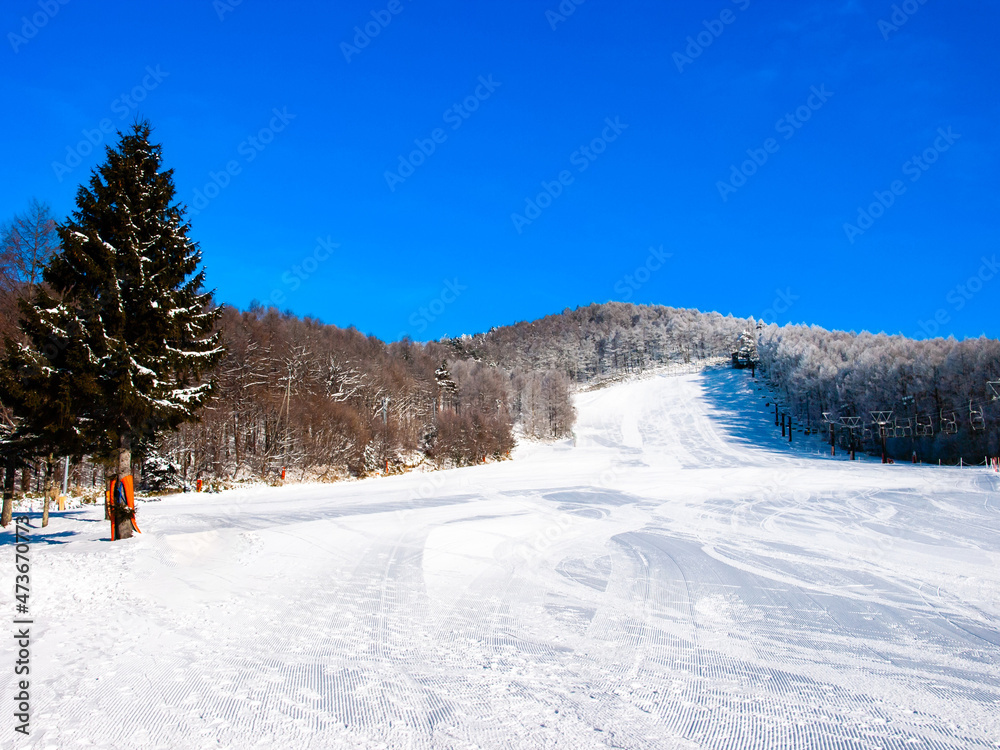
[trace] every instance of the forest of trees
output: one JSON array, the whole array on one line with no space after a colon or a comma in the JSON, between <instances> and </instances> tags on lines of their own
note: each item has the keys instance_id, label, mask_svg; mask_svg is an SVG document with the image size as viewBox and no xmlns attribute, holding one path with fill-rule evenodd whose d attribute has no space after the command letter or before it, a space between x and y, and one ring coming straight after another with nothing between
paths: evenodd
<instances>
[{"instance_id":1,"label":"forest of trees","mask_svg":"<svg viewBox=\"0 0 1000 750\"><path fill-rule=\"evenodd\" d=\"M577 383L591 382L670 363L728 357L748 339L758 340L760 372L799 426L827 432L823 417L840 424L840 417L861 417L862 425L856 432L864 451L880 451L879 428L873 425L872 412L892 412L887 448L890 456L908 460L915 451L919 460L957 463L961 460L978 463L1000 451L1000 340L984 338L916 340L897 335L828 331L813 325L758 326L755 320L689 310L618 303L580 307L533 322L498 328L483 334L450 342L458 350L486 361L514 363L523 368L547 368L564 373ZM851 432L838 425L837 436L845 448Z\"/></svg>"},{"instance_id":2,"label":"forest of trees","mask_svg":"<svg viewBox=\"0 0 1000 750\"><path fill-rule=\"evenodd\" d=\"M343 329L257 306L244 312L225 306L220 324L227 353L214 374L217 391L198 421L162 438L153 454L157 462L174 462L183 478L246 478L275 476L285 466L293 478L334 478L400 471L428 460L439 465L462 465L506 457L513 446L513 427L518 415L511 372L472 361L449 359L448 347L404 341L388 344L352 329Z\"/></svg>"},{"instance_id":3,"label":"forest of trees","mask_svg":"<svg viewBox=\"0 0 1000 750\"><path fill-rule=\"evenodd\" d=\"M534 321L494 328L486 333L449 341L458 352L489 362L503 362L532 371L557 371L566 374L574 383L586 383L643 371L648 368L671 363L687 363L722 357L729 358L735 339L752 324L751 320L694 310L614 302L580 307Z\"/></svg>"},{"instance_id":4,"label":"forest of trees","mask_svg":"<svg viewBox=\"0 0 1000 750\"><path fill-rule=\"evenodd\" d=\"M797 422L826 431L823 416L838 423L841 417L861 417L863 426L858 432L867 451L875 452L880 445L879 429L873 425L872 412L892 412L888 444L889 454L897 459L909 459L915 451L919 460L949 463L965 462L982 463L985 457L1000 455L1000 392L1000 341L983 337L961 341L953 339L914 340L898 335L832 332L816 327L771 325L761 329L758 348L762 371ZM841 442L848 440L848 430L837 428Z\"/></svg>"},{"instance_id":5,"label":"forest of trees","mask_svg":"<svg viewBox=\"0 0 1000 750\"><path fill-rule=\"evenodd\" d=\"M162 488L215 480L276 479L284 468L290 478L339 478L400 471L425 462L437 466L464 465L508 457L518 428L529 438L550 439L569 436L574 419L569 380L563 372L513 367L477 360L449 342L383 342L371 336L254 305L246 312L222 305L215 325L222 358L203 376L213 392L196 420L165 428L159 423L132 447L135 471L146 488ZM26 343L25 314L39 293L47 293L41 271L59 261L62 249L57 224L46 205L33 200L27 211L0 228L0 330L8 344L17 347ZM50 444L6 439L5 455L10 459L16 450L16 469L6 471L8 491L38 490L55 472ZM71 484L98 487L113 468L110 453L85 455L72 462ZM6 434L24 422L13 415L11 403L4 403L1 414Z\"/></svg>"},{"instance_id":6,"label":"forest of trees","mask_svg":"<svg viewBox=\"0 0 1000 750\"><path fill-rule=\"evenodd\" d=\"M217 325L225 355L207 377L214 382L213 394L195 421L156 434L135 449L134 462L145 487L156 488L190 484L197 480L276 479L284 466L290 478L338 478L401 471L426 461L436 466L464 465L505 458L513 447L516 424L521 423L527 436L542 439L561 438L571 433L573 418L569 379L561 373L511 370L458 355L454 347L443 343L385 342L358 332L256 306L245 312L224 305ZM72 466L72 484L99 486L109 463L90 456ZM44 456L33 456L16 478L17 489L39 489L47 468ZM17 322L10 315L25 287L8 276L2 325L17 338Z\"/></svg>"}]
</instances>

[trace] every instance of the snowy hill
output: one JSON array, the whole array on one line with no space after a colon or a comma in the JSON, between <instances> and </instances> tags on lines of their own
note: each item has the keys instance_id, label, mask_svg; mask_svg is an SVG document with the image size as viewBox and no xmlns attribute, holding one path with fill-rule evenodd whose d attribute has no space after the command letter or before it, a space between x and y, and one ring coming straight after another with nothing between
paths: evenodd
<instances>
[{"instance_id":1,"label":"snowy hill","mask_svg":"<svg viewBox=\"0 0 1000 750\"><path fill-rule=\"evenodd\" d=\"M950 748L1000 747L1000 481L986 470L890 465L822 457L815 443L781 441L742 373L721 370L670 377L662 375L577 395L576 441L522 446L512 462L355 482L168 497L140 508L141 537L112 546L99 508L59 514L33 544L32 736L8 747L216 748L538 748ZM1 607L12 613L13 565L7 562ZM5 664L14 663L14 642L7 638L0 649ZM5 695L14 694L12 669L0 679ZM12 553L9 531L0 538Z\"/></svg>"}]
</instances>

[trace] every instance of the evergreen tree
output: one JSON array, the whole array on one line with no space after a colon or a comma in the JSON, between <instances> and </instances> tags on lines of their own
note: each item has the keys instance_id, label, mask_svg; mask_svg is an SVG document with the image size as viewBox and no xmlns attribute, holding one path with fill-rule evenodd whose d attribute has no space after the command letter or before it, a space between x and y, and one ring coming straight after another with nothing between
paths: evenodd
<instances>
[{"instance_id":1,"label":"evergreen tree","mask_svg":"<svg viewBox=\"0 0 1000 750\"><path fill-rule=\"evenodd\" d=\"M84 449L82 434L74 419L73 412L74 397L69 371L59 372L51 366L45 353L51 349L40 350L7 339L5 359L0 367L0 397L8 409L10 421L0 431L0 453L6 473L0 524L5 527L11 522L12 514L14 473L17 469L29 466L31 458L44 457L47 470L42 527L47 526L49 505L53 493L51 479L53 459L56 455L82 456Z\"/></svg>"},{"instance_id":2,"label":"evergreen tree","mask_svg":"<svg viewBox=\"0 0 1000 750\"><path fill-rule=\"evenodd\" d=\"M224 352L214 328L221 311L212 304L211 293L203 291L204 271L198 269L201 257L198 245L189 239L183 207L176 203L171 170L161 170L161 147L150 143L151 128L147 122L136 123L114 148L107 148L106 162L90 175L89 185L79 187L73 217L57 228L63 249L49 262L32 303L22 305L22 327L29 345L9 348L6 380L29 372L31 398L46 404L42 414L59 413L64 420L51 426L65 443L62 453L84 451L115 460L118 478L131 475L132 449L149 443L156 434L193 420L212 391L212 382L200 378L218 362ZM22 418L18 432L37 431L39 419L30 411L14 409ZM128 517L114 519L121 538L132 535Z\"/></svg>"}]
</instances>

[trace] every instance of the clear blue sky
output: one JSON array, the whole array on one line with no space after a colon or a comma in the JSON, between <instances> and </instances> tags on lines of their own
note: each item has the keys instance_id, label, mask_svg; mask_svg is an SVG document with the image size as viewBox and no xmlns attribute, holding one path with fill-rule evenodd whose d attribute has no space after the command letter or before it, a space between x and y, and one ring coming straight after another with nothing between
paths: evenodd
<instances>
[{"instance_id":1,"label":"clear blue sky","mask_svg":"<svg viewBox=\"0 0 1000 750\"><path fill-rule=\"evenodd\" d=\"M407 332L417 340L473 332L595 301L625 299L856 330L1000 337L1000 270L990 267L998 248L998 69L996 35L1000 9L995 3L908 0L896 14L889 0L765 3L761 0L701 0L689 2L515 0L496 4L438 0L346 0L336 3L187 0L160 2L10 0L2 10L3 179L0 183L0 217L8 218L36 195L63 217L72 209L76 188L104 155L78 148L86 133L107 143L101 124L124 127L137 115L151 120L184 203L204 206L191 221L218 299L245 308L253 298L392 340ZM527 214L526 201L544 191L559 195ZM878 199L890 204L859 224L858 212ZM419 140L432 154L405 167Z\"/></svg>"}]
</instances>

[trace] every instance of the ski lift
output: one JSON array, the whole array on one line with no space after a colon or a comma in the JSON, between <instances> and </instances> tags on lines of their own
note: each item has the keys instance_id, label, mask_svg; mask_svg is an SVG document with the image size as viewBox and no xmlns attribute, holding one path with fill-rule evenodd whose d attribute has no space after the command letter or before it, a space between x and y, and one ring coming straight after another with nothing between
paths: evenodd
<instances>
[{"instance_id":1,"label":"ski lift","mask_svg":"<svg viewBox=\"0 0 1000 750\"><path fill-rule=\"evenodd\" d=\"M990 401L996 401L1000 400L1000 381L988 381L987 385L991 393L990 397Z\"/></svg>"},{"instance_id":2,"label":"ski lift","mask_svg":"<svg viewBox=\"0 0 1000 750\"><path fill-rule=\"evenodd\" d=\"M871 428L866 426L863 430L863 440L869 441L873 439L873 432Z\"/></svg>"},{"instance_id":3,"label":"ski lift","mask_svg":"<svg viewBox=\"0 0 1000 750\"><path fill-rule=\"evenodd\" d=\"M913 435L911 423L911 419L907 418L902 420L896 419L893 431L894 437L899 438L912 437Z\"/></svg>"},{"instance_id":4,"label":"ski lift","mask_svg":"<svg viewBox=\"0 0 1000 750\"><path fill-rule=\"evenodd\" d=\"M933 436L934 430L932 418L929 414L925 416L921 416L917 418L916 427L916 435L922 437Z\"/></svg>"},{"instance_id":5,"label":"ski lift","mask_svg":"<svg viewBox=\"0 0 1000 750\"><path fill-rule=\"evenodd\" d=\"M949 435L957 434L958 430L957 414L953 411L947 413L943 411L941 413L941 418L942 432Z\"/></svg>"},{"instance_id":6,"label":"ski lift","mask_svg":"<svg viewBox=\"0 0 1000 750\"><path fill-rule=\"evenodd\" d=\"M870 412L872 418L872 422L880 427L884 427L891 424L893 413L891 409L887 411L874 411Z\"/></svg>"},{"instance_id":7,"label":"ski lift","mask_svg":"<svg viewBox=\"0 0 1000 750\"><path fill-rule=\"evenodd\" d=\"M974 409L970 401L970 421L973 432L980 432L985 431L985 420L983 406L978 409Z\"/></svg>"}]
</instances>

